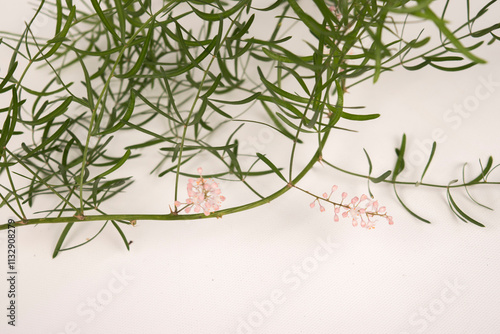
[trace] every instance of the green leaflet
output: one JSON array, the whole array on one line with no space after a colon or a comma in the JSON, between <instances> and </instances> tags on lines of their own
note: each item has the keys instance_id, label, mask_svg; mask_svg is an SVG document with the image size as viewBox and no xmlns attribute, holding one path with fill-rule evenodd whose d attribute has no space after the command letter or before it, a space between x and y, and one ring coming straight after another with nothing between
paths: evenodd
<instances>
[{"instance_id":1,"label":"green leaflet","mask_svg":"<svg viewBox=\"0 0 500 334\"><path fill-rule=\"evenodd\" d=\"M395 166L393 170L393 174L392 181L395 181L397 177L402 171L404 168L404 158L406 143L406 136L407 135L403 134L402 140L400 148L397 152L397 160Z\"/></svg>"},{"instance_id":2,"label":"green leaflet","mask_svg":"<svg viewBox=\"0 0 500 334\"><path fill-rule=\"evenodd\" d=\"M25 124L33 126L40 125L54 120L56 117L61 115L65 113L72 102L74 97L70 96L64 100L59 106L50 113L47 115L39 119L36 119L32 121L24 121Z\"/></svg>"},{"instance_id":3,"label":"green leaflet","mask_svg":"<svg viewBox=\"0 0 500 334\"><path fill-rule=\"evenodd\" d=\"M434 154L436 150L437 145L435 141L434 140L432 147L428 162L427 163L423 171L422 175L420 179L420 182L422 182L425 175L431 163L434 156Z\"/></svg>"},{"instance_id":4,"label":"green leaflet","mask_svg":"<svg viewBox=\"0 0 500 334\"><path fill-rule=\"evenodd\" d=\"M52 56L59 48L61 46L67 35L75 17L76 11L76 7L72 6L66 22L62 29L52 40L48 41L47 45L54 44L44 55L38 58L32 61L39 61L44 60Z\"/></svg>"},{"instance_id":5,"label":"green leaflet","mask_svg":"<svg viewBox=\"0 0 500 334\"><path fill-rule=\"evenodd\" d=\"M88 182L92 182L94 180L102 178L105 176L110 174L119 168L127 161L131 154L131 152L130 150L126 150L125 154L119 159L116 162L111 168L106 171L101 173L95 177L91 180Z\"/></svg>"},{"instance_id":6,"label":"green leaflet","mask_svg":"<svg viewBox=\"0 0 500 334\"><path fill-rule=\"evenodd\" d=\"M92 7L93 7L96 13L99 17L101 21L101 22L105 27L112 35L116 40L120 40L120 37L116 32L115 26L113 25L112 21L110 22L99 5L98 0L91 0Z\"/></svg>"},{"instance_id":7,"label":"green leaflet","mask_svg":"<svg viewBox=\"0 0 500 334\"><path fill-rule=\"evenodd\" d=\"M135 93L136 92L132 91L130 96L130 100L129 101L128 106L122 119L116 124L110 128L101 132L96 135L106 135L117 131L123 127L129 120L135 108Z\"/></svg>"},{"instance_id":8,"label":"green leaflet","mask_svg":"<svg viewBox=\"0 0 500 334\"><path fill-rule=\"evenodd\" d=\"M154 25L151 25L148 31L148 33L144 42L141 48L141 51L138 58L128 72L120 75L121 74L119 74L114 75L118 78L129 78L135 75L141 68L142 67L149 50L149 46L153 37L154 27Z\"/></svg>"},{"instance_id":9,"label":"green leaflet","mask_svg":"<svg viewBox=\"0 0 500 334\"><path fill-rule=\"evenodd\" d=\"M470 222L476 225L481 227L485 227L485 225L479 222L468 215L463 211L461 210L455 201L452 196L449 187L447 190L447 194L449 202L450 207L461 220L468 222Z\"/></svg>"},{"instance_id":10,"label":"green leaflet","mask_svg":"<svg viewBox=\"0 0 500 334\"><path fill-rule=\"evenodd\" d=\"M263 155L259 153L257 153L257 155L261 161L262 160L266 165L268 165L275 174L285 182L289 183L288 182L277 167L266 157Z\"/></svg>"},{"instance_id":11,"label":"green leaflet","mask_svg":"<svg viewBox=\"0 0 500 334\"><path fill-rule=\"evenodd\" d=\"M63 243L68 234L72 227L74 223L72 222L68 223L67 223L62 232L56 244L52 257L54 258L57 256L61 249Z\"/></svg>"}]
</instances>

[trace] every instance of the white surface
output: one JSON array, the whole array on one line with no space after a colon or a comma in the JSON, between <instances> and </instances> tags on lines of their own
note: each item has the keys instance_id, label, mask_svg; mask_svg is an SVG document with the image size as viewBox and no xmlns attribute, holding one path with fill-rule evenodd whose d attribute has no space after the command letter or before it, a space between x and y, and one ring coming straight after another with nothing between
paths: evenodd
<instances>
[{"instance_id":1,"label":"white surface","mask_svg":"<svg viewBox=\"0 0 500 334\"><path fill-rule=\"evenodd\" d=\"M324 213L309 208L310 197L298 192L290 192L268 205L215 220L188 222L141 222L134 228L123 228L132 243L130 252L126 251L115 231L109 227L91 244L59 255L54 261L51 254L63 225L18 228L18 324L14 330L5 323L6 279L0 285L0 302L3 310L0 333L11 333L297 333L500 333L500 290L497 285L500 268L499 228L497 214L500 210L498 185L472 190L476 197L497 210L493 213L473 205L457 192L456 197L474 218L487 223L484 229L461 222L448 209L444 191L410 187L400 188L400 193L414 210L435 222L429 226L412 218L395 200L390 186L378 185L372 189L396 219L394 227L381 224L371 231L352 227L348 221L334 223L331 211ZM441 128L446 139L438 147L433 165L428 172L428 181L444 183L461 176L461 164L468 162L472 175L479 172L477 158L485 162L489 154L500 160L498 125L500 121L500 86L493 87L492 93L457 126L443 118L448 109L474 95L482 79L491 75L494 82L500 82L499 48L495 45L480 52L491 63L459 73L445 73L430 69L418 72L397 71L383 75L376 86L367 83L351 88L347 103L351 105L365 105L368 111L383 114L379 120L353 125L360 133L338 133L338 143L330 154L335 164L363 173L368 169L362 148L371 153L375 175L393 167L395 147L399 145L403 131L408 135L408 152L418 156L418 143L430 138L434 129ZM319 166L299 185L321 194L335 184L351 194L366 192L366 182ZM127 213L132 205L162 191L155 176L140 181L141 189L121 196L121 209ZM17 25L29 7L19 6L18 11L2 11L0 30ZM79 228L67 241L73 245L90 236L100 225ZM415 180L423 166L414 158L414 173L406 176ZM0 233L0 248L5 255L5 233ZM2 208L0 219L5 221L9 213ZM91 299L98 299L102 305L93 307Z\"/></svg>"}]
</instances>

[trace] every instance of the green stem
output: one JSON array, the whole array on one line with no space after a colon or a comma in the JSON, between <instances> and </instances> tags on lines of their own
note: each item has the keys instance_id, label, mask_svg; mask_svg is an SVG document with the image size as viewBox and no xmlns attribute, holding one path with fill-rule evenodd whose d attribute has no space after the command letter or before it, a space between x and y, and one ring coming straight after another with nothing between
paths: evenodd
<instances>
[{"instance_id":1,"label":"green stem","mask_svg":"<svg viewBox=\"0 0 500 334\"><path fill-rule=\"evenodd\" d=\"M221 218L225 215L248 210L266 204L279 197L289 190L293 185L297 183L305 176L318 160L320 150L318 149L305 168L295 177L290 186L286 185L274 193L269 196L254 202L218 211L206 216L202 213L198 214L193 214L179 215L175 213L165 214L120 214L98 215L80 216L45 218L40 218L30 219L25 222L19 221L14 224L14 226L24 226L38 224L78 222L100 221L107 220L149 220L154 221L187 220L213 218ZM0 230L8 229L8 224L0 225Z\"/></svg>"},{"instance_id":2,"label":"green stem","mask_svg":"<svg viewBox=\"0 0 500 334\"><path fill-rule=\"evenodd\" d=\"M484 181L461 183L463 184L449 185L432 184L426 183L421 183L418 181L412 182L398 181L386 180L381 181L381 183L386 183L404 185L421 186L439 188L458 188L466 186L475 185L499 185L500 182L490 182ZM366 175L348 171L332 164L325 160L321 160L326 164L331 167L346 174L362 178L369 179L374 179L372 176Z\"/></svg>"}]
</instances>

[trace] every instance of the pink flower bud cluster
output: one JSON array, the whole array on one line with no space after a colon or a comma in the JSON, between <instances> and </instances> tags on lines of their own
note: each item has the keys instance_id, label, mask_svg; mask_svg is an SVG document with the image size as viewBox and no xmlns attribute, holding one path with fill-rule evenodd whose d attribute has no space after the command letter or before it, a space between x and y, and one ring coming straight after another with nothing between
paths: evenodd
<instances>
[{"instance_id":1,"label":"pink flower bud cluster","mask_svg":"<svg viewBox=\"0 0 500 334\"><path fill-rule=\"evenodd\" d=\"M352 219L352 225L356 226L360 225L362 228L371 229L375 228L376 219L379 218L385 219L390 226L394 224L392 216L387 215L385 206L379 206L379 202L363 194L360 198L356 196L352 198L349 202L344 202L349 195L344 191L341 196L341 202L337 203L330 201L331 195L339 188L334 184L329 195L325 192L322 196L322 198L318 197L310 204L310 208L314 208L317 201L321 212L325 212L325 207L321 204L321 200L334 205L334 221L339 222L339 214L341 214L343 218L348 218ZM343 210L342 213L339 211Z\"/></svg>"},{"instance_id":2,"label":"pink flower bud cluster","mask_svg":"<svg viewBox=\"0 0 500 334\"><path fill-rule=\"evenodd\" d=\"M336 6L332 4L329 8L330 11L335 15L338 20L340 20L342 17L342 15Z\"/></svg>"},{"instance_id":3,"label":"pink flower bud cluster","mask_svg":"<svg viewBox=\"0 0 500 334\"><path fill-rule=\"evenodd\" d=\"M212 212L219 210L221 205L225 198L221 193L219 186L214 179L206 179L202 177L202 168L198 168L198 172L201 176L197 179L189 179L187 186L187 194L189 196L184 204L176 200L174 204L178 208L183 205L186 205L185 212L188 213L193 209L194 213L199 213L201 210L207 216Z\"/></svg>"}]
</instances>

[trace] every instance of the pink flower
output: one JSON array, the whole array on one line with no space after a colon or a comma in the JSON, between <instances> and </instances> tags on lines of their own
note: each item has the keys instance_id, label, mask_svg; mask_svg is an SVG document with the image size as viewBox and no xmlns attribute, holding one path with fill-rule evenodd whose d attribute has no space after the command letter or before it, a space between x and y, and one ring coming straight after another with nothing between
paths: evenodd
<instances>
[{"instance_id":1,"label":"pink flower","mask_svg":"<svg viewBox=\"0 0 500 334\"><path fill-rule=\"evenodd\" d=\"M207 216L212 212L219 210L222 202L226 199L221 193L219 186L214 179L206 179L202 177L202 169L200 166L197 170L200 175L198 179L189 178L187 186L187 191L188 197L185 202L188 206L184 209L187 214L193 209L194 213L199 213L201 210ZM175 206L179 207L182 203L175 201Z\"/></svg>"},{"instance_id":2,"label":"pink flower","mask_svg":"<svg viewBox=\"0 0 500 334\"><path fill-rule=\"evenodd\" d=\"M334 184L329 197L327 193L323 193L322 197L316 197L310 205L311 209L315 207L316 202L318 202L321 213L326 210L322 203L323 201L334 205L334 220L335 222L339 221L339 214L341 214L343 218L351 218L353 227L359 225L363 228L370 229L374 229L377 219L383 219L387 221L389 225L393 225L394 223L392 216L387 215L385 206L379 206L378 201L372 199L363 193L360 197L354 196L351 200L344 204L344 200L349 196L345 191L341 195L341 201L340 203L329 200L334 192L339 188Z\"/></svg>"},{"instance_id":3,"label":"pink flower","mask_svg":"<svg viewBox=\"0 0 500 334\"><path fill-rule=\"evenodd\" d=\"M389 216L387 217L389 225L393 225L394 224L392 216Z\"/></svg>"},{"instance_id":4,"label":"pink flower","mask_svg":"<svg viewBox=\"0 0 500 334\"><path fill-rule=\"evenodd\" d=\"M342 15L338 9L335 5L331 5L329 8L330 11L335 15L338 20L340 20L342 17Z\"/></svg>"}]
</instances>

